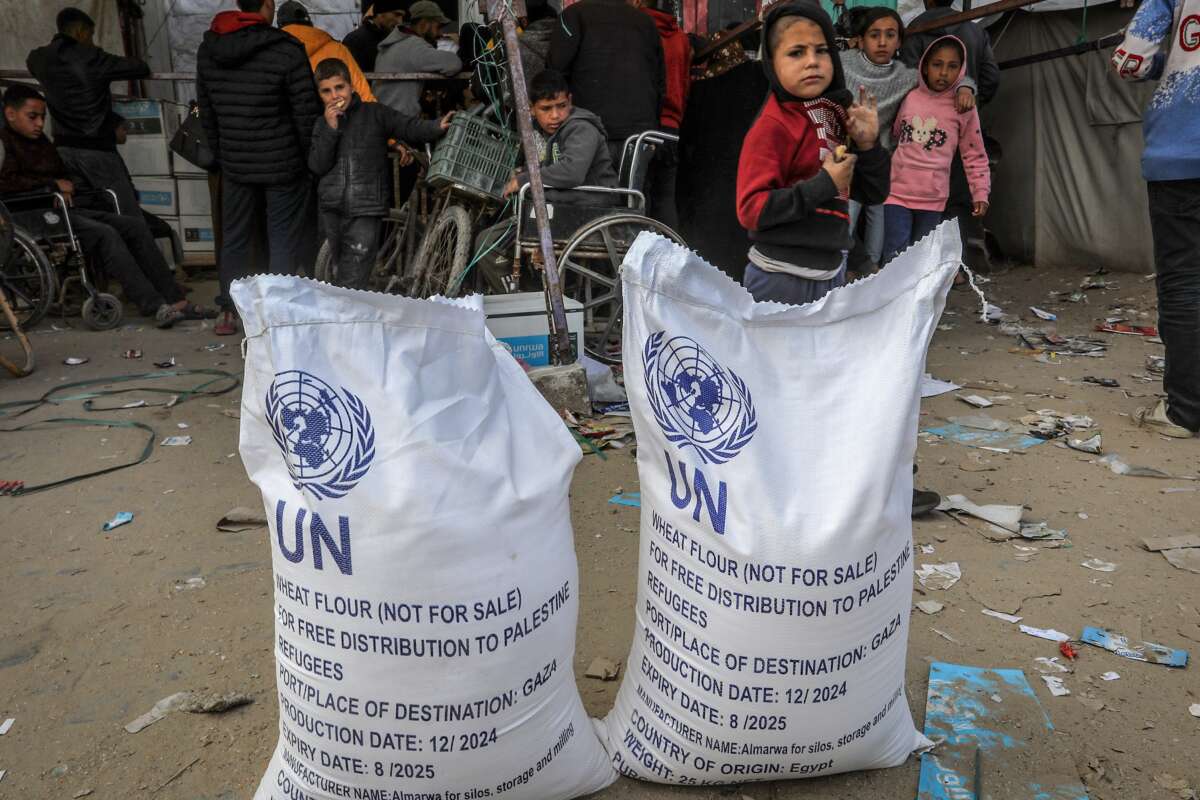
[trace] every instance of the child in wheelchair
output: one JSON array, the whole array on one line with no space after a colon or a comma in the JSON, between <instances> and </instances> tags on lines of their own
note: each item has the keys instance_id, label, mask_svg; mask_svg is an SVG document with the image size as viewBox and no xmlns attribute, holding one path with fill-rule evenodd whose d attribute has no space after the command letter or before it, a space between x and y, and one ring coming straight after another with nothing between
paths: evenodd
<instances>
[{"instance_id":1,"label":"child in wheelchair","mask_svg":"<svg viewBox=\"0 0 1200 800\"><path fill-rule=\"evenodd\" d=\"M215 318L215 312L187 302L145 223L140 218L75 204L76 188L55 146L43 133L46 115L46 101L37 90L27 85L14 85L6 91L3 102L5 126L0 132L6 155L0 174L0 195L57 193L63 196L69 207L60 210L66 216L87 257L105 274L121 283L127 300L136 305L143 316L153 317L158 328L167 328L184 319ZM20 203L10 208L20 225ZM38 209L37 216L44 220L44 209Z\"/></svg>"},{"instance_id":2,"label":"child in wheelchair","mask_svg":"<svg viewBox=\"0 0 1200 800\"><path fill-rule=\"evenodd\" d=\"M530 103L540 160L542 182L547 191L547 200L556 204L594 206L602 204L597 198L571 191L581 186L618 187L618 176L607 147L607 134L599 117L590 111L574 106L565 77L555 70L543 70L530 82ZM517 221L511 215L482 231L476 239L477 266L488 288L493 292L504 293L513 289L511 277L513 272L512 243L517 231ZM513 205L520 188L529 183L528 170L517 169L503 191Z\"/></svg>"}]
</instances>

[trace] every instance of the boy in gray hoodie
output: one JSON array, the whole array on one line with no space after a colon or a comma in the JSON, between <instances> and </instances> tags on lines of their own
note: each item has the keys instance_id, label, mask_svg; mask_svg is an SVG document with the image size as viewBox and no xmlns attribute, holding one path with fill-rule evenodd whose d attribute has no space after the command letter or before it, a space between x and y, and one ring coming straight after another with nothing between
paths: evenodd
<instances>
[{"instance_id":1,"label":"boy in gray hoodie","mask_svg":"<svg viewBox=\"0 0 1200 800\"><path fill-rule=\"evenodd\" d=\"M542 179L548 201L561 204L604 205L597 197L571 191L581 186L617 187L618 179L607 145L607 134L599 117L591 112L573 105L566 79L561 73L550 69L540 72L530 83L530 103ZM510 291L511 281L504 280L512 273L511 243L516 231L513 218L509 217L484 230L475 241L480 270L489 288L497 292ZM523 168L517 170L504 188L504 195L514 201L521 187L529 183L528 171Z\"/></svg>"}]
</instances>

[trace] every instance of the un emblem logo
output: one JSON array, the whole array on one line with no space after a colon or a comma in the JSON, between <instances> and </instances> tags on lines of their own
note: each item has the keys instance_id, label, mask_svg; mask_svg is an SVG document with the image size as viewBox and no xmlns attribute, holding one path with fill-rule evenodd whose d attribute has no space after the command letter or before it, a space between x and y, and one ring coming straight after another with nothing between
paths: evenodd
<instances>
[{"instance_id":1,"label":"un emblem logo","mask_svg":"<svg viewBox=\"0 0 1200 800\"><path fill-rule=\"evenodd\" d=\"M666 438L680 449L689 446L695 449L703 463L721 464L730 460L749 443L757 428L757 418L750 394L745 384L737 375L721 366L696 341L679 335L664 342L665 332L659 331L648 336L643 353L646 388L651 409Z\"/></svg>"},{"instance_id":2,"label":"un emblem logo","mask_svg":"<svg viewBox=\"0 0 1200 800\"><path fill-rule=\"evenodd\" d=\"M277 373L266 395L266 415L274 436L283 456L296 489L309 491L317 498L335 499L345 496L366 474L375 455L375 437L369 410L359 398L343 388L340 393L323 381L304 371L291 370Z\"/></svg>"}]
</instances>

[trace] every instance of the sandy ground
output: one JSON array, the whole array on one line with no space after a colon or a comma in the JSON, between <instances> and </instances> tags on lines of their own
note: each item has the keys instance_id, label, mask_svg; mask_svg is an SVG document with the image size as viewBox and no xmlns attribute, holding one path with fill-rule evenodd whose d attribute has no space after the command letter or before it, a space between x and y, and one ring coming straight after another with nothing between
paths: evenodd
<instances>
[{"instance_id":1,"label":"sandy ground","mask_svg":"<svg viewBox=\"0 0 1200 800\"><path fill-rule=\"evenodd\" d=\"M159 447L143 466L27 497L0 498L0 716L17 719L0 740L0 798L136 798L250 798L276 741L270 556L265 529L222 534L213 525L230 506L262 506L237 457L238 421L221 412L238 408L239 393L190 399L172 408L106 412L104 417L148 422L157 436L191 434L190 447ZM1196 483L1116 475L1085 454L1043 443L1020 456L922 440L919 483L980 502L1025 504L1028 516L1068 530L1072 547L1040 550L1028 561L1012 542L996 542L940 513L915 522L914 540L936 548L916 563L958 561L964 578L948 591L914 590L914 600L937 599L946 607L933 617L914 611L906 684L916 723L922 725L930 661L1024 669L1057 729L1037 746L1061 770L1082 777L1094 798L1179 797L1153 781L1164 773L1200 784L1196 755L1199 721L1187 709L1200 700L1197 666L1179 670L1130 661L1087 647L1067 681L1073 696L1052 698L1036 674L1034 657L1058 655L1056 644L1021 634L1016 626L980 615L985 603L1021 614L1027 624L1079 634L1085 624L1140 628L1143 638L1195 651L1200 645L1200 576L1177 569L1138 544L1143 536L1196 533L1200 493L1161 491ZM1162 347L1131 336L1111 336L1108 356L1044 364L1010 351L1016 340L976 321L974 295L956 290L929 356L929 368L939 378L981 383L963 393L1010 396L987 413L1008 421L1041 407L1093 416L1103 433L1105 451L1181 476L1200 473L1200 440L1172 441L1135 429L1128 415L1162 388L1130 378ZM596 716L608 712L618 684L585 679L582 672L595 655L622 660L630 646L637 552L637 511L605 503L615 488L636 489L635 463L626 451L585 457L574 478L573 511L582 582L576 670L585 705ZM236 341L213 353L201 348L219 341L208 329L83 331L76 320L60 332L44 323L33 339L42 368L21 382L0 375L0 402L34 396L64 382L150 370L152 362L175 356L180 367L241 371ZM1120 288L1089 292L1089 305L1057 304L1046 293L1078 285L1084 272L1040 273L1025 267L997 276L986 288L991 301L1034 323L1029 304L1059 312L1059 332L1083 334L1114 305L1150 312L1134 321L1153 323L1153 288L1139 275L1113 274ZM0 436L0 479L22 478L31 484L73 470L111 465L141 450L143 431L79 428ZM919 765L912 759L900 768L819 780L705 789L663 788L622 779L598 798L913 798ZM162 697L186 689L247 692L257 702L222 715L176 714L135 736L121 729ZM925 401L922 426L973 411L951 394ZM104 534L99 526L123 509L137 515L133 523ZM77 402L29 416L86 416ZM1085 374L1117 378L1120 390L1079 383ZM1080 566L1090 556L1118 564L1115 572L1096 572ZM86 366L63 366L65 356L90 356ZM145 350L141 362L120 357L128 347ZM1107 670L1120 673L1119 681L1099 680ZM1013 796L985 785L987 797ZM1032 722L1016 718L1012 724L1029 732Z\"/></svg>"}]
</instances>

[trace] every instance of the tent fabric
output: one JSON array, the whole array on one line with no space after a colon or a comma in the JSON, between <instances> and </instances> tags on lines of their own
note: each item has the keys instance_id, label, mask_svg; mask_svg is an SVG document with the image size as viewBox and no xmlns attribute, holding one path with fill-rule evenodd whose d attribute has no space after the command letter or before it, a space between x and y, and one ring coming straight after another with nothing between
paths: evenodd
<instances>
[{"instance_id":1,"label":"tent fabric","mask_svg":"<svg viewBox=\"0 0 1200 800\"><path fill-rule=\"evenodd\" d=\"M1153 268L1152 245L1140 159L1143 147L1140 114L1153 86L1129 84L1110 77L1109 52L1092 52L1003 71L1000 92L983 111L984 131L1000 143L1004 153L993 180L992 206L985 221L1008 257L1033 263L1040 267L1081 266L1147 272ZM995 49L999 61L1075 45L1082 29L1082 11L1061 11L1039 14L1021 13L1015 16ZM1090 39L1122 29L1132 13L1112 5L1088 10L1087 34Z\"/></svg>"}]
</instances>

